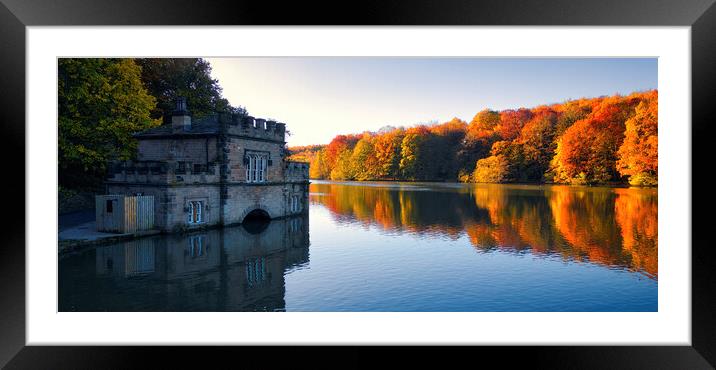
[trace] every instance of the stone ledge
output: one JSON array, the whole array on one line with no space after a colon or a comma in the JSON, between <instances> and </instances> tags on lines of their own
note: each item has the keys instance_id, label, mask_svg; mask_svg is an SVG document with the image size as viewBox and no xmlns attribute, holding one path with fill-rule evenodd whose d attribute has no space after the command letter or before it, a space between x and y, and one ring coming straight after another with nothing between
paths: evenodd
<instances>
[{"instance_id":1,"label":"stone ledge","mask_svg":"<svg viewBox=\"0 0 716 370\"><path fill-rule=\"evenodd\" d=\"M158 230L149 230L130 233L119 234L98 232L95 229L95 221L90 222L67 229L59 233L58 238L58 253L60 255L84 249L89 247L129 240L148 236L157 235L162 232Z\"/></svg>"}]
</instances>

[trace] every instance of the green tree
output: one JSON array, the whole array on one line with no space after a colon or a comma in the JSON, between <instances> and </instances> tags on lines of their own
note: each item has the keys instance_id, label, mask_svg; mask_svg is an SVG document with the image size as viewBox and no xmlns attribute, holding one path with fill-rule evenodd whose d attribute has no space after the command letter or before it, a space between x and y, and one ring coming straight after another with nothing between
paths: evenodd
<instances>
[{"instance_id":1,"label":"green tree","mask_svg":"<svg viewBox=\"0 0 716 370\"><path fill-rule=\"evenodd\" d=\"M424 158L423 144L425 143L428 133L427 129L423 126L418 126L407 130L401 144L401 158L399 166L402 177L408 180L415 180L424 179L425 173L425 164L426 158Z\"/></svg>"},{"instance_id":2,"label":"green tree","mask_svg":"<svg viewBox=\"0 0 716 370\"><path fill-rule=\"evenodd\" d=\"M457 160L458 156L457 151L466 134L467 127L467 123L457 118L453 119L442 124L431 126L428 141L425 145L425 150L426 154L424 158L428 159L426 165L427 175L426 179L435 180L455 180L458 176L460 168Z\"/></svg>"},{"instance_id":3,"label":"green tree","mask_svg":"<svg viewBox=\"0 0 716 370\"><path fill-rule=\"evenodd\" d=\"M80 58L72 59L63 58L58 60L58 109L59 183L61 187L74 188L93 187L99 185L105 177L107 163L111 160L130 160L136 152L136 140L132 137L133 133L156 126L161 122L151 118L150 113L155 107L156 101L145 89L140 78L141 68L131 59Z\"/></svg>"},{"instance_id":4,"label":"green tree","mask_svg":"<svg viewBox=\"0 0 716 370\"><path fill-rule=\"evenodd\" d=\"M200 58L144 58L135 60L140 67L142 80L150 94L156 98L157 102L156 108L152 112L152 117L167 119L174 108L175 101L178 96L186 97L189 110L194 116L199 117L217 112L247 114L246 110L242 107L232 107L226 99L222 97L222 90L217 79L211 78L211 67L209 62Z\"/></svg>"},{"instance_id":5,"label":"green tree","mask_svg":"<svg viewBox=\"0 0 716 370\"><path fill-rule=\"evenodd\" d=\"M541 175L540 171L535 171L535 166L529 161L525 160L524 145L515 141L499 141L494 143L491 152L492 156L495 157L499 156L505 159L509 165L509 171L501 180L501 182L510 182L514 181L519 182L527 182L534 181L533 178L537 175L538 179Z\"/></svg>"}]
</instances>

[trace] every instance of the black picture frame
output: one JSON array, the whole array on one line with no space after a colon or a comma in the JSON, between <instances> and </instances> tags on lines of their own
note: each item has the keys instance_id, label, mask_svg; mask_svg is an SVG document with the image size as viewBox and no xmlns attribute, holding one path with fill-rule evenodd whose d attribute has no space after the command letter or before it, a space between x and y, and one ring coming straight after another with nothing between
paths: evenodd
<instances>
[{"instance_id":1,"label":"black picture frame","mask_svg":"<svg viewBox=\"0 0 716 370\"><path fill-rule=\"evenodd\" d=\"M3 184L10 199L20 203L19 193L27 196L25 178L25 30L27 26L56 25L423 25L451 25L656 26L691 26L692 98L692 200L692 221L692 346L680 346L470 347L461 349L476 363L488 364L490 357L505 365L521 363L536 367L559 368L664 368L687 369L712 368L716 365L716 260L707 236L709 201L706 192L709 155L708 132L716 105L716 7L713 0L666 1L662 0L558 0L544 1L494 0L486 1L448 0L329 2L281 2L233 0L202 2L187 0L0 0L0 119L3 129L3 159L11 176ZM9 368L56 368L135 367L149 364L138 357L160 359L161 367L169 367L169 362L175 361L184 366L195 364L206 365L215 358L217 348L125 347L59 347L25 346L25 206L23 202L13 207L13 213L3 212L4 240L0 249L0 365ZM236 356L250 355L251 363L278 366L299 362L305 357L310 364L325 362L328 358L306 357L316 352L315 348L295 347L276 349L251 347L240 349L224 347ZM380 363L403 364L405 360L427 361L431 351L426 349L407 355L404 348L377 349L390 357ZM354 348L341 347L335 350L341 365L371 365L373 358ZM460 359L451 354L438 359L443 366Z\"/></svg>"}]
</instances>

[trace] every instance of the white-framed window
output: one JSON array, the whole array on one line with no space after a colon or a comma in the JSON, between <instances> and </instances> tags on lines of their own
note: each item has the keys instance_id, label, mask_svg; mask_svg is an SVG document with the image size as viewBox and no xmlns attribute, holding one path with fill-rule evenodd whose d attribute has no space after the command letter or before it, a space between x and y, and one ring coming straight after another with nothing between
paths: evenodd
<instances>
[{"instance_id":1,"label":"white-framed window","mask_svg":"<svg viewBox=\"0 0 716 370\"><path fill-rule=\"evenodd\" d=\"M188 213L188 217L187 222L190 224L197 224L203 222L203 211L204 201L189 201L187 207Z\"/></svg>"},{"instance_id":2,"label":"white-framed window","mask_svg":"<svg viewBox=\"0 0 716 370\"><path fill-rule=\"evenodd\" d=\"M268 153L260 153L252 152L246 154L246 181L251 183L258 182L267 182Z\"/></svg>"}]
</instances>

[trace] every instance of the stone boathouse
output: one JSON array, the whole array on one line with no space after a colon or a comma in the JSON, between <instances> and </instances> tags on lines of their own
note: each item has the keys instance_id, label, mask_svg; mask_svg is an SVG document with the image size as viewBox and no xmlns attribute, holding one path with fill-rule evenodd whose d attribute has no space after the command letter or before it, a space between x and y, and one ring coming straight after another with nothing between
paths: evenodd
<instances>
[{"instance_id":1,"label":"stone boathouse","mask_svg":"<svg viewBox=\"0 0 716 370\"><path fill-rule=\"evenodd\" d=\"M233 114L218 114L193 120L187 109L185 98L178 98L170 123L134 135L138 142L137 160L112 163L106 187L107 194L154 196L154 227L162 231L173 232L209 226L239 224L249 217L277 218L305 213L308 207L308 163L286 161L285 137L286 131L284 123Z\"/></svg>"}]
</instances>

